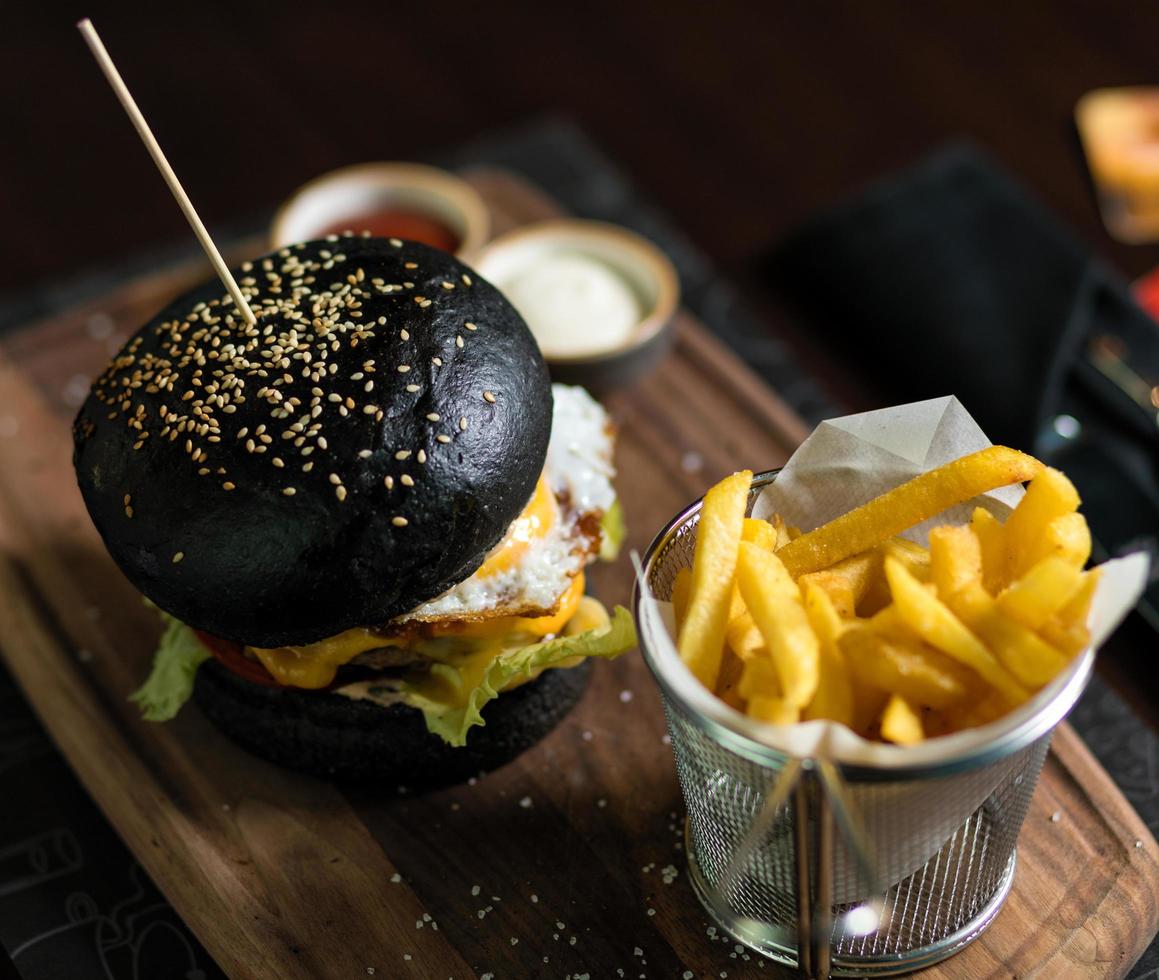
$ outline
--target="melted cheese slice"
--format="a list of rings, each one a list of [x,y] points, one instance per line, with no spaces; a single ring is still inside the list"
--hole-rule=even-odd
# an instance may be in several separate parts
[[[310,689],[324,688],[332,683],[339,667],[370,650],[386,647],[401,647],[433,660],[443,659],[446,648],[437,641],[450,637],[466,639],[472,666],[481,671],[489,661],[511,645],[513,637],[525,638],[528,642],[563,631],[580,607],[584,589],[584,574],[580,572],[561,598],[558,612],[544,617],[499,617],[476,623],[460,622],[433,625],[401,635],[386,636],[364,628],[356,628],[312,644],[271,649],[248,647],[248,651],[258,659],[277,682],[284,685]]]

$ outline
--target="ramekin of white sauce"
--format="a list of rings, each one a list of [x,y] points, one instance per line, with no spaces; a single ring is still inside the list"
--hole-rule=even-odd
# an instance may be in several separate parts
[[[622,384],[651,366],[667,348],[679,295],[677,275],[669,259],[646,239],[618,226],[576,219],[558,219],[525,226],[495,239],[480,252],[475,263],[478,273],[499,288],[522,315],[537,340],[555,378],[602,388]]]

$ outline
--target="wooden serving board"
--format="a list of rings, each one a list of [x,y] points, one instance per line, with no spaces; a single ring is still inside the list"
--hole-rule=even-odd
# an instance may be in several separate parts
[[[585,698],[560,727],[531,752],[476,782],[421,797],[382,798],[370,785],[355,794],[266,765],[226,741],[192,706],[166,726],[143,723],[126,697],[144,677],[159,629],[154,618],[108,558],[83,508],[72,474],[69,422],[90,378],[130,331],[207,269],[198,264],[161,273],[0,342],[0,647],[14,675],[72,767],[141,863],[228,975],[247,978],[554,976],[738,977],[779,975],[776,968],[707,935],[708,922],[687,882],[681,848],[683,811],[657,692],[639,655],[597,665]],[[924,974],[941,978],[1121,976],[1147,946],[1159,913],[1159,848],[1140,820],[1072,731],[1064,725],[1055,740],[1021,838],[1019,870],[1012,894],[993,927],[963,953]],[[641,549],[670,516],[721,476],[743,465],[762,470],[782,464],[806,431],[790,410],[700,325],[682,315],[674,351],[652,376],[607,400],[620,428],[618,484],[634,548]],[[498,230],[557,212],[551,201],[510,174],[480,171],[471,177],[492,206]],[[627,558],[592,574],[592,589],[608,603],[628,602],[632,572]]]

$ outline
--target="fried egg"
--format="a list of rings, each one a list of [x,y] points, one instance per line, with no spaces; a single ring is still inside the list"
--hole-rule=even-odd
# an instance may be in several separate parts
[[[583,388],[557,384],[553,386],[554,413],[545,469],[530,502],[478,570],[458,585],[400,618],[396,622],[488,619],[498,616],[545,615],[553,610],[574,579],[599,551],[600,521],[614,502],[613,427],[605,410]]]

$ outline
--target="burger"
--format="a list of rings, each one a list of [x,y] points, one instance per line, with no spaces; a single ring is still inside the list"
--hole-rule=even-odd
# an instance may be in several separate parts
[[[612,477],[613,429],[605,412],[583,389],[552,384],[530,330],[497,290],[447,253],[414,242],[347,235],[288,247],[243,265],[234,274],[257,320],[248,323],[216,280],[184,294],[138,331],[97,378],[74,423],[74,460],[80,491],[112,558],[166,621],[149,677],[133,696],[147,720],[170,720],[190,697],[221,730],[250,751],[283,765],[334,778],[443,782],[499,765],[543,737],[581,696],[592,657],[613,658],[636,643],[631,617],[584,594],[584,568],[599,556],[613,557],[620,527]]]

